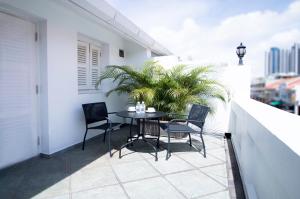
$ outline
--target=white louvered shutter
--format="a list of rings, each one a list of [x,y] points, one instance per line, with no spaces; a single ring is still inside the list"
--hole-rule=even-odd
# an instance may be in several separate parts
[[[100,55],[101,49],[98,47],[94,45],[90,45],[90,77],[91,89],[95,89],[96,82],[98,81],[100,73]]]
[[[89,87],[89,45],[87,42],[79,41],[78,42],[77,52],[78,74],[78,86],[79,90],[82,89],[88,89]]]

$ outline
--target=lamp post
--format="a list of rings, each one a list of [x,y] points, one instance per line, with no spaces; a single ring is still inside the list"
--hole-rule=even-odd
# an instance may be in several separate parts
[[[242,45],[244,44],[240,43],[241,44],[237,47],[236,52],[239,58],[239,65],[243,65],[243,60],[242,59],[246,53],[246,47]]]

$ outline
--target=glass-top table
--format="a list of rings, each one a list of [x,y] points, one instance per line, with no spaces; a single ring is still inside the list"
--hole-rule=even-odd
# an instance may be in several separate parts
[[[160,118],[166,116],[166,113],[158,111],[149,113],[140,113],[125,111],[120,111],[122,112],[117,112],[116,115],[120,117],[127,118],[131,119],[130,130],[130,137],[128,137],[127,142],[126,144],[122,145],[119,151],[119,158],[121,158],[121,150],[125,147],[129,145],[133,145],[133,143],[137,141],[141,138],[146,143],[154,149],[155,153],[155,159],[157,162],[157,151],[159,146],[159,142],[160,132],[159,132],[157,140],[157,143],[155,147],[150,141],[149,143],[148,139],[154,139],[152,138],[146,138],[145,135],[145,123],[146,119],[156,120],[158,121],[158,125],[160,125]],[[133,120],[137,120],[137,136],[132,136],[132,130]],[[141,121],[143,125],[141,130]]]

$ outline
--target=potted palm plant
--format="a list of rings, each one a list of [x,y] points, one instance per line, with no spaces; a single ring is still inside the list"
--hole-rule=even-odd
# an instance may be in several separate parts
[[[212,71],[211,67],[189,67],[186,65],[178,65],[169,70],[164,69],[158,62],[149,61],[144,64],[140,71],[139,71],[129,66],[118,66],[114,65],[108,66],[105,71],[101,73],[99,80],[96,85],[98,87],[104,79],[111,79],[116,83],[116,87],[113,88],[106,93],[107,96],[114,92],[120,94],[125,93],[129,95],[129,100],[134,104],[138,101],[144,101],[148,107],[153,107],[157,110],[169,113],[183,114],[186,113],[188,103],[189,104],[200,104],[208,106],[213,110],[213,108],[210,102],[211,99],[218,99],[225,102],[227,94],[223,86],[215,80],[211,79],[208,74]]]

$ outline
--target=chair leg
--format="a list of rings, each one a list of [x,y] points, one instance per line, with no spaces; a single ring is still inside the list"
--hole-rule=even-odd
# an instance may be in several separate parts
[[[113,129],[111,129],[107,132],[108,134],[108,148],[110,156],[111,157],[112,157],[111,148],[111,134],[113,131]]]
[[[191,147],[192,146],[192,142],[190,133],[188,133],[189,137],[189,141]]]
[[[130,130],[130,141],[132,142],[132,130],[133,122],[133,118],[131,119]],[[133,142],[132,144],[131,142],[131,146],[133,146]]]
[[[166,160],[168,160],[171,155],[170,152],[170,133],[168,133],[168,142],[167,149]]]
[[[104,133],[103,140],[104,143],[105,141],[107,132],[107,128]]]
[[[132,129],[133,121],[133,117],[131,120],[130,129],[130,133],[129,131],[131,140],[132,142]]]
[[[86,127],[86,129],[83,141],[82,146],[82,150],[84,150],[85,146],[85,141],[88,129]]]
[[[203,130],[201,128],[200,136],[202,143],[204,152],[204,156],[206,159],[206,152],[205,145],[202,133]],[[201,149],[200,150],[201,152]]]
[[[159,144],[160,136],[160,121],[158,118],[158,133],[157,144],[157,148],[159,148],[160,142]]]

